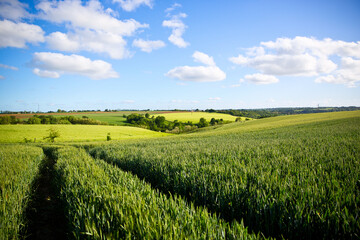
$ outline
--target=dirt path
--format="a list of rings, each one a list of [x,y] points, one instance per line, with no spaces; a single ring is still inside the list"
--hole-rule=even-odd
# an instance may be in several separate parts
[[[40,169],[39,177],[34,184],[34,192],[26,212],[28,223],[24,239],[56,239],[68,239],[66,231],[66,220],[63,207],[59,197],[59,192],[54,183],[54,168],[55,160],[50,158],[46,157]]]

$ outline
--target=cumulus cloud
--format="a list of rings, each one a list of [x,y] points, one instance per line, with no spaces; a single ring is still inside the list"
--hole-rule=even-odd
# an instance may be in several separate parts
[[[27,43],[31,43],[35,44],[40,42],[44,42],[45,38],[44,37],[44,31],[39,26],[25,23],[17,23],[7,20],[2,20],[0,23],[0,47],[8,47],[25,48]]]
[[[141,49],[141,51],[147,52],[149,53],[153,51],[151,50],[155,50],[161,48],[165,46],[165,44],[164,42],[160,40],[152,41],[148,41],[141,39],[137,39],[133,41],[132,45]]]
[[[140,6],[141,5],[145,5],[151,8],[152,8],[153,4],[153,1],[151,0],[113,0],[113,2],[116,2],[120,4],[121,8],[125,9],[124,10],[129,12],[134,10]]]
[[[41,77],[46,78],[59,78],[60,76],[61,75],[57,72],[50,71],[46,70],[40,70],[39,68],[35,68],[34,70],[33,68],[33,73]]]
[[[76,30],[76,32],[66,34],[59,32],[55,32],[46,37],[47,41],[50,48],[62,51],[76,52],[81,50],[98,53],[107,53],[111,58],[116,59],[120,59],[125,58],[130,56],[130,52],[126,48],[127,43],[121,36],[107,32],[101,32],[90,30]]]
[[[215,66],[216,65],[213,59],[213,57],[211,57],[204,53],[197,51],[196,50],[192,56],[193,57],[195,62],[197,62],[207,65],[211,66]]]
[[[200,62],[208,66],[183,66],[177,67],[171,70],[165,74],[167,77],[174,78],[184,81],[203,82],[212,82],[224,80],[226,78],[226,74],[219,68],[215,64],[212,57],[200,52],[196,51],[193,55],[194,61]]]
[[[260,85],[276,83],[279,81],[275,76],[262,74],[258,73],[254,74],[248,75],[245,75],[245,79],[249,81],[258,85]]]
[[[344,81],[350,82],[354,82],[351,77],[335,77],[330,73],[335,73],[339,76],[348,76],[348,74],[339,74],[344,71],[340,70],[346,66],[343,62],[341,68],[333,61],[333,57],[348,58],[360,58],[360,42],[352,42],[336,41],[328,38],[322,40],[318,40],[314,38],[302,37],[296,37],[292,39],[288,38],[279,38],[275,41],[261,42],[260,45],[247,49],[245,55],[240,54],[236,57],[232,57],[228,60],[236,64],[253,68],[261,72],[262,74],[280,76],[319,76],[316,81],[319,82],[341,82],[348,86]],[[325,74],[330,74],[327,76],[320,76]]]
[[[36,74],[42,77],[47,77],[56,78],[63,74],[76,74],[86,76],[90,78],[95,80],[111,78],[115,78],[119,77],[118,73],[117,73],[112,69],[112,65],[106,62],[101,60],[97,60],[93,61],[91,59],[78,55],[73,54],[71,55],[64,55],[59,53],[43,52],[35,52],[32,63],[35,68],[33,71]]]
[[[18,69],[19,68],[15,67],[3,64],[0,64],[1,69],[2,68],[9,69],[17,71]]]
[[[182,36],[184,34],[185,30],[188,27],[183,23],[184,22],[180,19],[188,17],[185,13],[181,13],[176,15],[172,15],[170,20],[164,20],[162,24],[162,26],[171,28],[172,32],[168,39],[170,42],[177,46],[181,48],[186,48],[190,44],[184,40]]]
[[[360,60],[357,60],[350,57],[346,57],[341,59],[341,68],[333,73],[332,75],[328,75],[319,77],[315,80],[315,82],[320,83],[326,83],[343,84],[349,87],[356,87],[358,82],[360,81]]]
[[[26,9],[28,6],[27,4],[19,2],[18,0],[1,0],[0,3],[0,16],[6,19],[12,20],[15,21],[20,21],[21,19],[30,17],[30,15],[27,11]]]
[[[39,3],[36,7],[40,11],[39,18],[52,22],[65,25],[69,31],[68,33],[54,32],[47,37],[48,44],[51,48],[56,50],[74,52],[82,50],[99,53],[107,53],[111,58],[118,59],[129,57],[130,54],[126,47],[127,43],[124,37],[132,36],[140,29],[149,27],[147,24],[142,24],[133,19],[124,20],[120,20],[114,17],[114,13],[112,9],[104,9],[100,2],[96,0],[90,1],[84,4],[80,1],[72,0],[67,1],[44,1]]]
[[[46,37],[47,44],[48,44],[50,48],[55,49],[62,51],[78,51],[80,48],[80,44],[78,41],[70,39],[68,35],[60,32],[54,32],[52,33]]]
[[[109,32],[123,36],[132,36],[136,30],[140,28],[148,27],[148,24],[141,24],[133,19],[126,20],[122,21],[115,18],[102,8],[103,7],[99,1],[94,0],[90,1],[83,5],[81,1],[71,0],[67,1],[44,1],[39,3],[36,8],[41,11],[39,17],[46,20],[57,23],[69,23],[73,27],[96,30],[97,31]]]

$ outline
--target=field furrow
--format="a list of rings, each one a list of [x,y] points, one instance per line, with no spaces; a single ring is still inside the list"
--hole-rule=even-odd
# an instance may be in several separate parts
[[[206,206],[210,211],[218,213],[226,220],[242,220],[252,230],[261,232],[268,236],[296,239],[357,239],[360,235],[359,231],[360,227],[360,190],[359,186],[360,172],[360,117],[350,117],[337,120],[325,120],[302,123],[259,131],[244,131],[240,127],[233,131],[224,131],[217,134],[195,135],[181,138],[163,139],[125,144],[111,144],[95,148],[89,152],[95,157],[99,157],[110,163],[115,164],[124,170],[129,171],[150,182],[152,186],[162,191],[182,195],[199,206]]]
[[[207,210],[189,205],[181,198],[174,196],[167,196],[152,189],[150,185],[128,173],[123,172],[115,167],[100,160],[92,159],[84,150],[72,148],[64,148],[57,151],[57,163],[55,168],[58,182],[60,184],[62,196],[67,205],[67,216],[72,234],[75,239],[259,239],[260,235],[249,234],[244,226],[236,222],[229,224],[208,213]]]

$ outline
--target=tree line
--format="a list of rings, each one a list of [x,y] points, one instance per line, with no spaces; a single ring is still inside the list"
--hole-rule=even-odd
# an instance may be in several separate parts
[[[49,115],[35,115],[25,120],[23,120],[19,119],[14,116],[1,116],[0,119],[0,124],[73,124],[92,125],[108,125],[108,123],[88,118],[88,117],[84,116],[81,118],[70,116],[56,117]]]
[[[158,131],[174,133],[179,133],[192,131],[198,128],[202,128],[204,127],[227,123],[222,119],[218,119],[212,118],[209,123],[205,118],[200,118],[198,123],[193,123],[190,121],[184,123],[177,120],[171,121],[166,120],[164,116],[150,117],[150,113],[143,114],[133,113],[126,116],[126,122],[131,125],[148,129],[155,131]]]
[[[258,109],[228,109],[222,110],[206,109],[205,112],[212,112],[228,114],[235,116],[259,119],[262,118],[272,117],[276,116],[285,115],[304,114],[311,113],[334,112],[343,111],[351,111],[360,110],[360,107],[351,106],[347,107],[324,107],[312,108],[308,107],[302,108],[280,108]]]

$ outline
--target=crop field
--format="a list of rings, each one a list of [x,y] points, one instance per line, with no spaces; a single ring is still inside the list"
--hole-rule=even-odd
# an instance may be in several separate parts
[[[4,143],[7,142],[24,142],[24,137],[34,142],[44,142],[43,138],[49,134],[49,129],[52,128],[58,130],[61,136],[55,140],[56,142],[89,141],[105,141],[107,138],[107,134],[110,133],[111,139],[114,140],[140,139],[147,138],[160,137],[170,135],[165,133],[156,132],[140,128],[124,126],[110,126],[88,125],[0,125],[0,142]]]
[[[45,173],[37,170],[44,162],[49,164],[45,169],[52,172],[44,183],[51,182],[56,188],[56,195],[59,200],[63,217],[63,231],[69,239],[262,239],[266,238],[287,239],[360,239],[360,111],[283,116],[228,124],[215,129],[209,128],[200,132],[156,138],[90,143],[81,143],[68,139],[67,146],[54,144],[3,144],[0,148],[1,218],[0,239],[22,239],[25,233],[31,236],[35,232],[55,232],[59,225],[54,226],[38,224],[29,216],[21,214],[22,210],[10,214],[8,197],[11,191],[22,197],[10,203],[19,205],[19,209],[26,209],[28,202],[24,198],[36,203],[37,199],[29,194],[29,187],[34,179]],[[85,135],[87,130],[81,133],[74,128],[72,135]],[[108,131],[103,131],[100,136],[105,140]],[[11,181],[7,181],[9,174],[14,176]],[[49,125],[44,125],[44,136]],[[26,230],[17,229],[18,223]],[[110,126],[86,126],[92,128]],[[110,132],[113,139],[117,135]],[[81,124],[73,127],[85,127]],[[28,186],[17,188],[13,186]]]
[[[41,148],[17,145],[5,145],[0,147],[0,225],[0,239],[18,239],[19,233],[25,229],[23,229],[26,222],[25,217],[23,213],[29,200],[31,193],[31,186],[35,179],[39,170],[39,166],[43,157],[43,152]]]
[[[103,122],[107,122],[109,124],[113,125],[117,125],[122,126],[120,125],[125,125],[126,121],[126,118],[123,117],[124,113],[126,115],[131,113],[114,112],[111,112],[107,113],[103,113],[85,114],[81,116],[86,116],[89,118]]]
[[[194,123],[198,123],[200,118],[205,118],[208,122],[209,120],[210,122],[211,118],[219,119],[223,119],[224,121],[228,121],[235,122],[235,121],[237,117],[227,114],[217,113],[197,112],[179,112],[181,113],[173,112],[175,113],[170,113],[154,114],[155,118],[157,116],[163,116],[167,119],[165,120],[173,121],[177,120],[181,122],[186,122],[190,121]],[[246,118],[242,118],[243,122]]]

